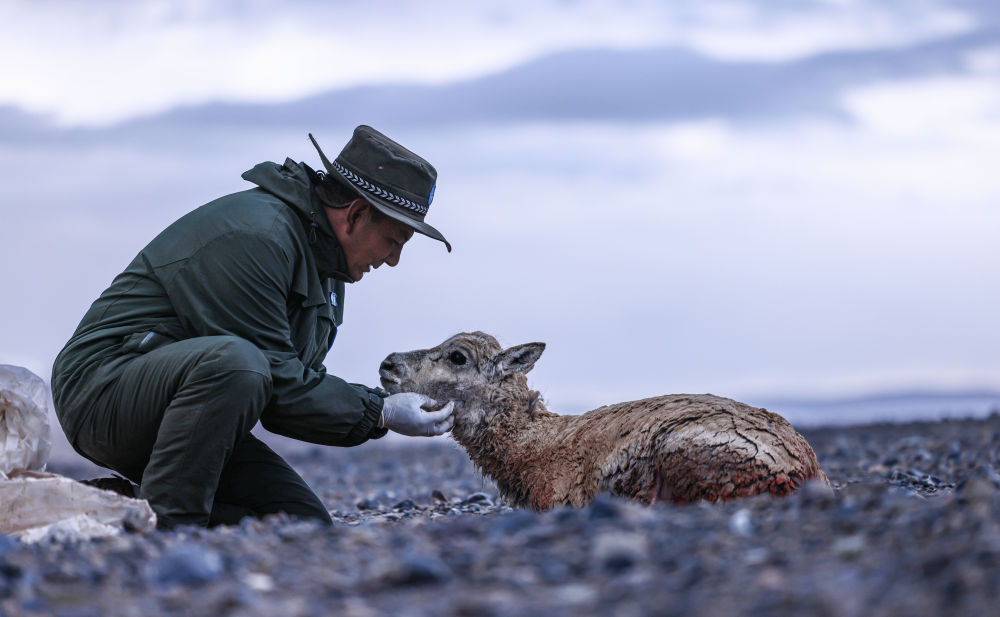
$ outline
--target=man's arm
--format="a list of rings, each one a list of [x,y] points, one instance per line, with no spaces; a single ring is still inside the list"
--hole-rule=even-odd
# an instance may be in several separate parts
[[[259,348],[269,361],[273,384],[273,396],[260,421],[267,430],[301,440],[327,445],[351,446],[385,434],[385,430],[377,427],[383,404],[383,398],[362,387],[351,386],[342,379],[304,365],[293,345],[288,317],[289,301],[295,257],[274,238],[260,233],[239,232],[218,237],[201,248],[181,265],[174,264],[163,269],[162,281],[184,328],[196,336],[233,335],[246,339]]]

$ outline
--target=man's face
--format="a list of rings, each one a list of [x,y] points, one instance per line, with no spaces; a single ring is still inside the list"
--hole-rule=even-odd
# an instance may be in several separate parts
[[[399,261],[403,245],[411,238],[414,232],[412,228],[387,216],[381,216],[377,222],[372,222],[370,210],[361,214],[340,239],[347,260],[348,274],[355,282],[359,281],[365,273],[384,264],[394,267]]]

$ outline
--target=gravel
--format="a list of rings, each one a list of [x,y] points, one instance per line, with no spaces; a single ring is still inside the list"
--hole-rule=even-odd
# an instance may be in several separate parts
[[[302,447],[284,453],[330,507],[336,523],[331,529],[281,515],[211,530],[190,528],[80,542],[24,545],[0,535],[0,615],[114,616],[177,615],[320,615],[582,615],[717,615],[916,616],[996,614],[1000,589],[1000,415],[985,419],[803,430],[835,488],[812,485],[785,499],[758,497],[717,505],[639,505],[603,496],[587,508],[534,512],[510,509],[454,443],[441,440],[376,441],[354,449]],[[65,462],[53,471],[76,477],[92,470]]]

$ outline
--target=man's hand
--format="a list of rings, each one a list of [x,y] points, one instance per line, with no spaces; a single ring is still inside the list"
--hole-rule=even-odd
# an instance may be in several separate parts
[[[427,411],[424,407],[432,407],[436,405],[436,401],[424,395],[411,392],[393,394],[385,399],[381,417],[378,426],[407,436],[431,436],[440,435],[451,429],[454,423],[453,415],[454,403],[450,401],[438,411]]]

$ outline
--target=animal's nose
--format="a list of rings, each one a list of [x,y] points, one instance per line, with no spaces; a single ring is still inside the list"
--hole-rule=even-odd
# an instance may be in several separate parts
[[[380,366],[380,375],[385,376],[393,376],[398,377],[402,376],[404,369],[403,363],[399,361],[398,354],[393,353],[387,356]]]

